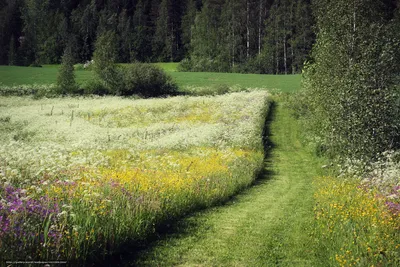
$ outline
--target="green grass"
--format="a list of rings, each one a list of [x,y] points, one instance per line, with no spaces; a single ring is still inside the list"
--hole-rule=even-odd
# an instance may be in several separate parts
[[[266,160],[264,173],[254,186],[234,198],[225,205],[197,213],[182,220],[172,227],[170,231],[159,240],[137,252],[125,256],[123,264],[138,266],[291,266],[316,266],[319,262],[314,253],[315,249],[311,235],[313,223],[313,205],[314,207],[312,180],[317,174],[322,164],[301,142],[301,129],[299,125],[290,115],[288,109],[278,102],[270,126],[270,153]]]
[[[221,84],[231,86],[235,85],[243,87],[256,87],[260,88],[277,89],[286,92],[297,91],[300,87],[301,75],[270,75],[248,74],[224,73],[176,72],[177,63],[156,63],[169,73],[182,89],[189,86],[202,87],[217,85]],[[9,66],[0,66],[0,83],[7,85],[35,84],[48,84],[56,82],[59,65],[45,65],[41,68]],[[79,70],[75,72],[77,82],[81,84],[88,80],[92,79],[94,75],[92,71]]]
[[[173,63],[157,63],[155,64],[162,68],[166,71],[171,72],[176,72],[177,70],[177,66],[178,68],[179,63],[171,62]]]

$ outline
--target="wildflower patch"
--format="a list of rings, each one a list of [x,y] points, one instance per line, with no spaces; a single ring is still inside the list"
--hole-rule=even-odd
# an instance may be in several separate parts
[[[136,100],[111,97],[44,99],[34,100],[27,97],[1,97],[0,117],[4,118],[0,143],[0,258],[10,260],[85,260],[91,257],[104,256],[119,250],[122,243],[141,240],[163,223],[200,207],[207,207],[224,200],[249,184],[254,180],[262,166],[263,156],[262,132],[269,105],[268,92],[255,91],[248,93],[237,93],[213,97],[181,97],[152,100]],[[27,133],[21,138],[16,138],[16,133]]]
[[[398,266],[400,263],[400,236],[399,232],[400,226],[400,218],[393,201],[390,201],[377,190],[377,188],[366,186],[360,181],[353,179],[348,180],[344,179],[328,177],[320,177],[315,181],[316,189],[315,197],[316,203],[315,213],[316,223],[316,234],[322,254],[330,256],[329,261],[335,261],[341,266]]]

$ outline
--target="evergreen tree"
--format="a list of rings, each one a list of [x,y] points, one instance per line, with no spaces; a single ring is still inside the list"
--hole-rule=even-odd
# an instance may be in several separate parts
[[[151,42],[151,34],[149,33],[148,22],[148,15],[147,11],[149,8],[149,3],[145,0],[139,0],[136,7],[133,17],[134,32],[133,37],[133,50],[132,61],[149,61],[149,57],[152,53]]]
[[[71,19],[73,26],[73,32],[77,39],[76,38],[78,48],[80,61],[84,62],[91,59],[92,54],[94,49],[94,43],[96,39],[96,35],[98,22],[98,14],[96,6],[96,1],[92,0],[86,5],[80,5],[72,11],[71,15]]]
[[[186,7],[186,11],[183,17],[182,18],[182,27],[181,25],[182,31],[182,43],[184,47],[184,52],[187,53],[190,51],[191,43],[193,37],[193,33],[192,32],[195,21],[197,11],[196,4],[196,0],[188,0],[187,3]]]
[[[59,69],[57,80],[57,85],[59,88],[59,93],[64,94],[68,94],[75,93],[78,87],[75,81],[74,66],[72,50],[70,45],[67,45],[67,46],[62,57],[62,61],[61,65]]]
[[[298,73],[302,69],[305,62],[310,52],[315,39],[313,28],[314,20],[313,18],[310,4],[305,0],[298,0],[294,7],[295,8],[294,13],[293,36],[289,42],[292,49],[292,73]]]
[[[120,38],[120,43],[119,56],[120,62],[130,62],[131,57],[133,50],[132,44],[133,42],[133,29],[131,20],[128,16],[127,14],[127,10],[124,9],[120,14],[119,17],[118,27],[118,31]]]
[[[158,19],[156,25],[156,29],[153,41],[153,52],[156,56],[156,61],[172,61],[173,57],[172,52],[172,46],[173,44],[172,39],[173,39],[170,20],[169,15],[169,4],[170,0],[162,0],[159,8],[159,12]]]
[[[39,56],[41,45],[43,44],[46,37],[47,27],[47,19],[46,21],[49,5],[49,0],[25,0],[21,10],[22,18],[24,25],[23,30],[24,36],[23,40],[25,48],[26,55],[25,56],[25,64],[39,64],[40,60]]]

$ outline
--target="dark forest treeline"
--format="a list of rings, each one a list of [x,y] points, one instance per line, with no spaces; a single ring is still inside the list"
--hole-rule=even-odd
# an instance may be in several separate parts
[[[63,52],[67,45],[71,45],[75,62],[84,62],[92,58],[96,38],[108,30],[116,32],[118,51],[118,62],[126,62],[183,61],[181,67],[185,70],[204,71],[235,71],[265,73],[296,73],[300,71],[314,41],[312,14],[310,0],[132,0],[2,0],[0,4],[0,64],[23,65],[60,63]]]

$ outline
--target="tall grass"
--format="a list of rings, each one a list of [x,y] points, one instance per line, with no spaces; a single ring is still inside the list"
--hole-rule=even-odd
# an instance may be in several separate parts
[[[262,166],[263,158],[262,131],[269,104],[268,93],[263,92],[237,93],[215,97],[182,97],[154,100],[135,100],[112,97],[47,99],[33,100],[29,98],[1,97],[0,158],[0,238],[0,258],[12,260],[85,260],[89,258],[98,259],[118,251],[125,242],[136,242],[145,238],[162,224],[197,208],[209,206],[224,200],[253,181]]]
[[[318,241],[318,253],[321,260],[321,266],[400,266],[400,230],[399,204],[398,200],[400,195],[399,187],[394,188],[390,197],[382,195],[376,187],[366,185],[355,179],[341,179],[330,177],[320,177],[315,181],[316,189],[315,198],[317,205],[315,209],[316,226],[315,235]]]

